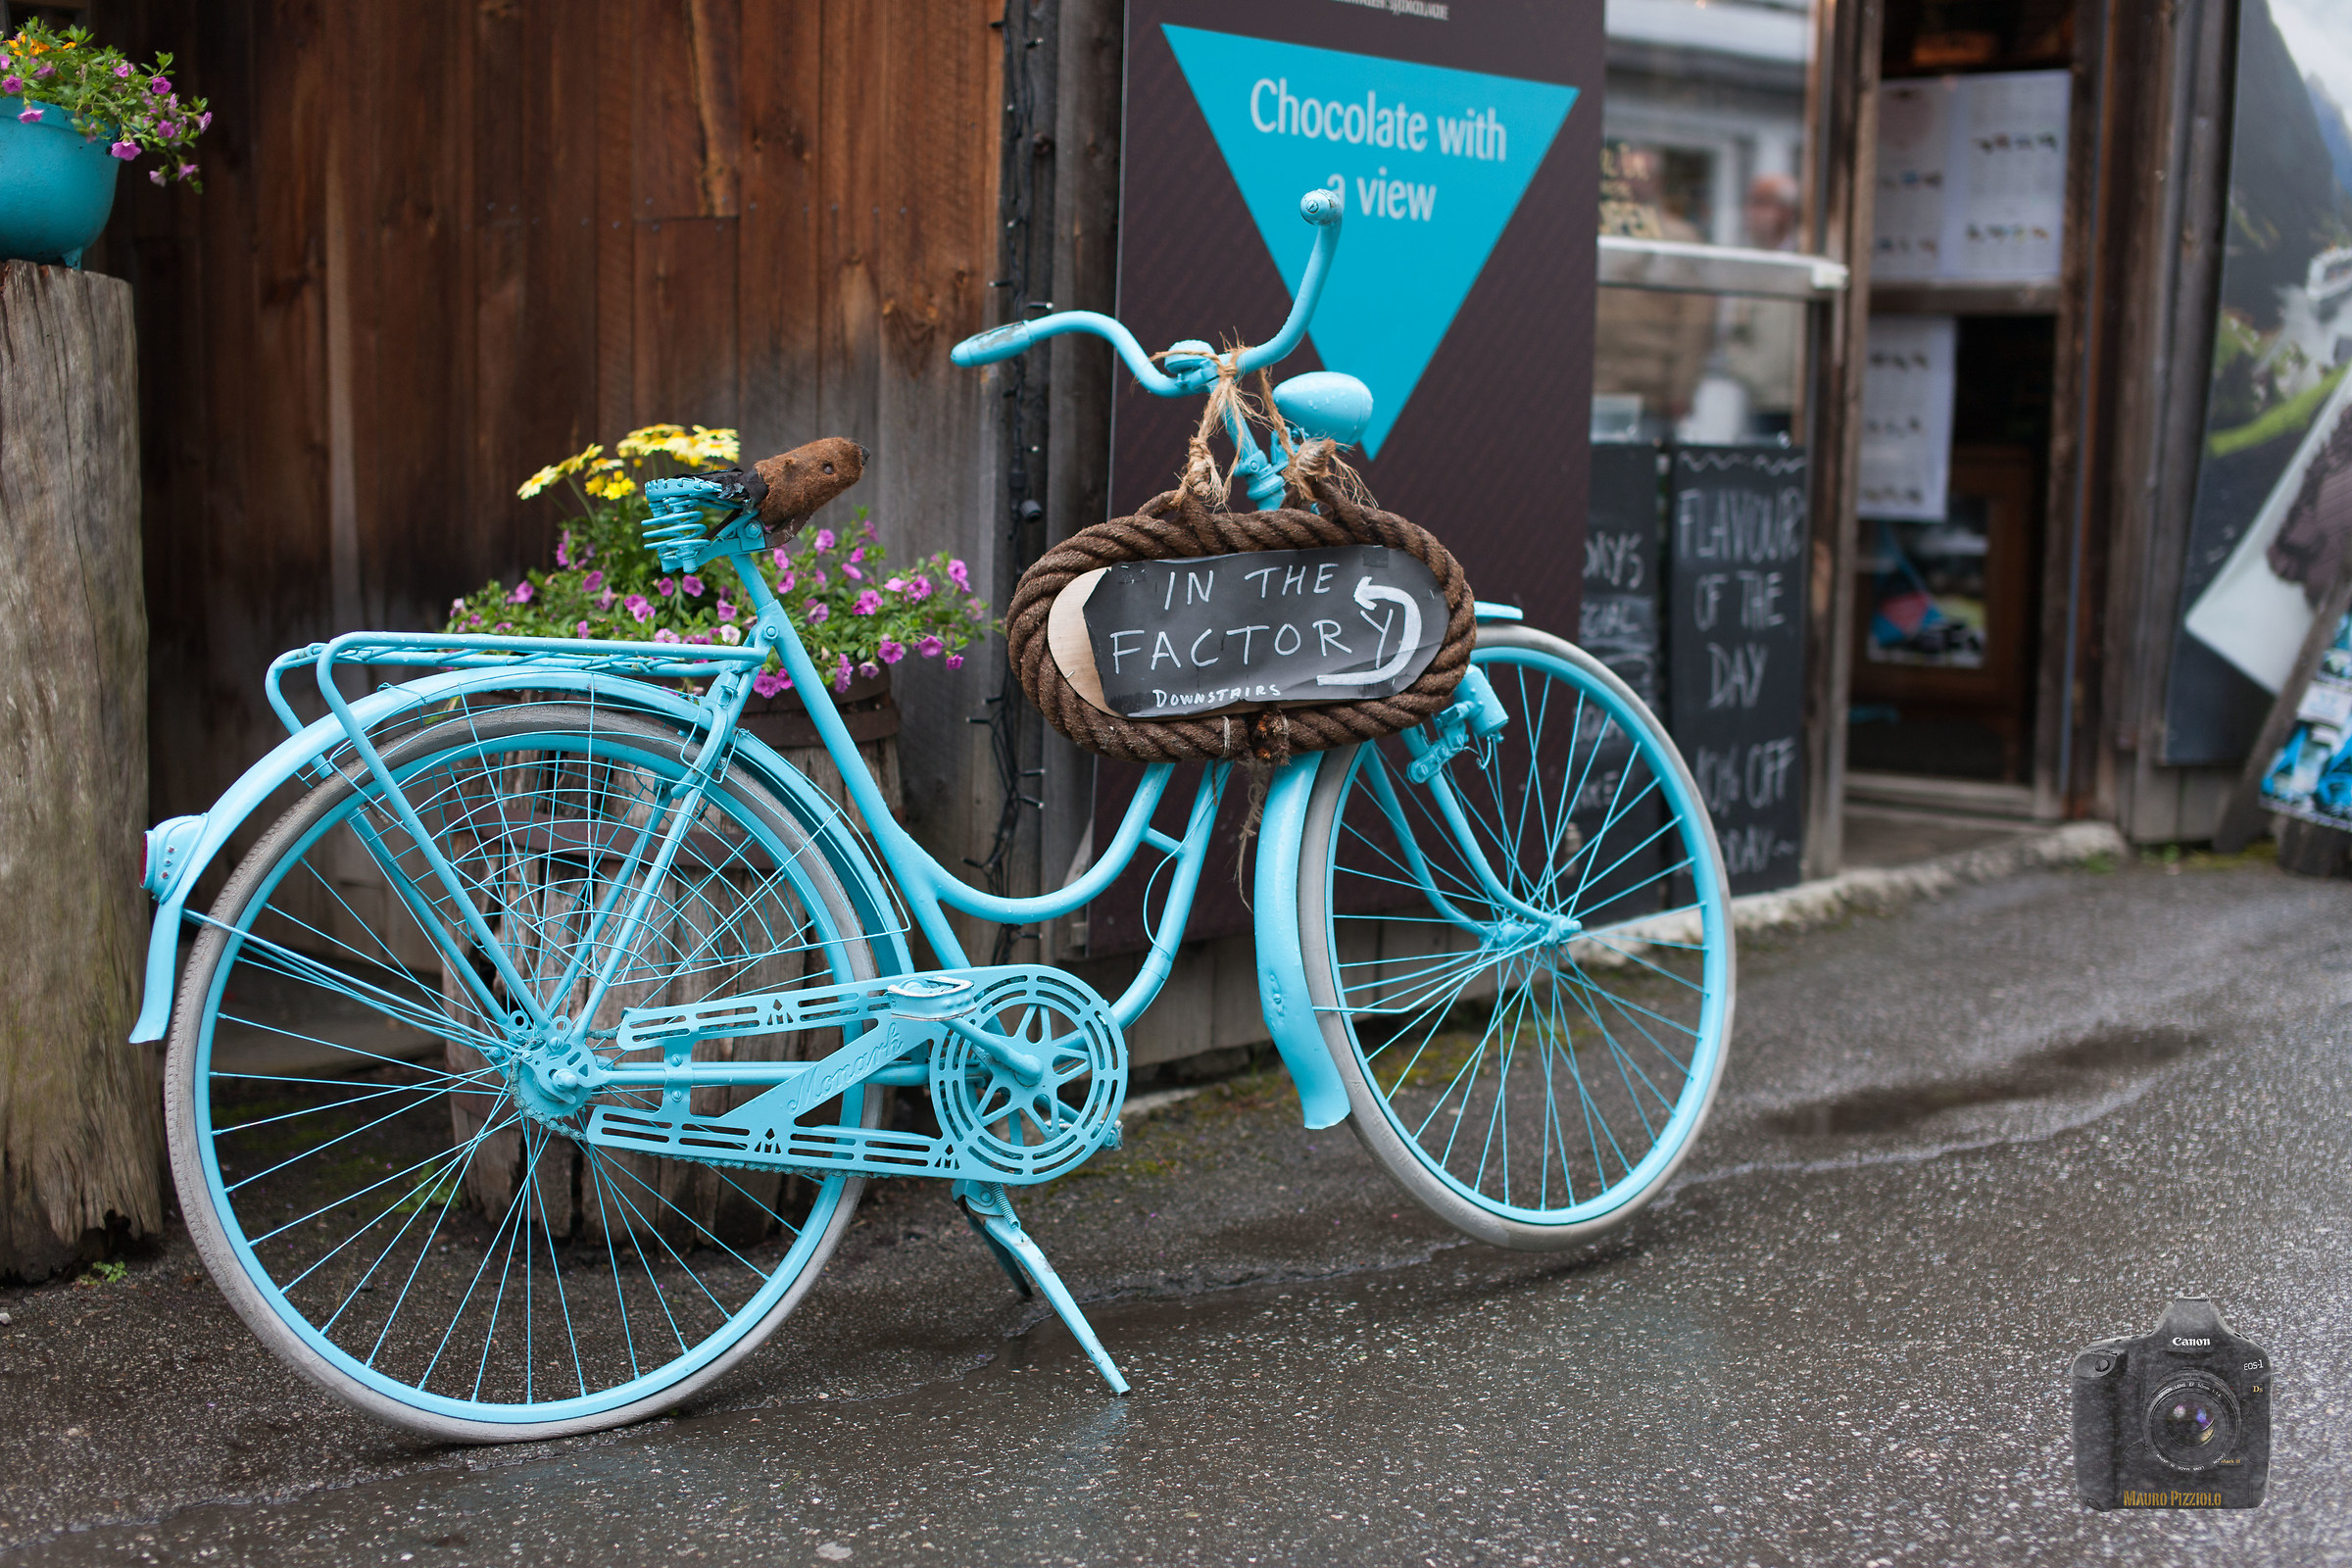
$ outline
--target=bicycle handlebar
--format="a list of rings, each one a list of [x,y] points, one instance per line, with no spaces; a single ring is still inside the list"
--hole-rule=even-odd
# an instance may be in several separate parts
[[[1155,395],[1169,397],[1199,392],[1216,377],[1212,356],[1204,352],[1173,377],[1154,366],[1131,331],[1115,318],[1093,312],[1061,312],[1033,320],[1012,322],[961,341],[950,352],[953,364],[971,368],[1015,357],[1049,338],[1073,332],[1091,333],[1108,341],[1139,383]],[[1303,337],[1325,284],[1341,231],[1343,214],[1337,193],[1318,186],[1300,198],[1300,219],[1318,229],[1314,247],[1290,316],[1275,337],[1241,354],[1233,367],[1237,375],[1287,358]]]

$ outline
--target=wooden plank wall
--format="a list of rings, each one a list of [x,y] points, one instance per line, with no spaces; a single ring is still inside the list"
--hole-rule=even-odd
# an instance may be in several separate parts
[[[91,24],[129,49],[172,51],[178,84],[213,100],[201,198],[129,180],[93,266],[133,281],[138,305],[148,582],[153,617],[153,803],[157,815],[200,809],[278,734],[259,689],[270,658],[338,628],[437,626],[452,596],[546,558],[559,514],[513,496],[518,480],[552,459],[656,418],[742,427],[748,458],[823,434],[850,435],[875,451],[859,501],[902,554],[953,548],[992,582],[996,449],[988,378],[948,366],[952,342],[988,323],[996,263],[1001,0],[96,0]],[[960,722],[997,685],[985,659],[958,674],[902,665],[909,810],[933,844],[964,854],[995,814],[994,782],[976,763],[983,729]]]

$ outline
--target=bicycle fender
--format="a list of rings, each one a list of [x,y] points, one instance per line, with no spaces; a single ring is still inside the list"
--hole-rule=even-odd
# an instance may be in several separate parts
[[[1307,989],[1298,912],[1299,860],[1307,805],[1322,758],[1320,753],[1293,759],[1276,775],[1268,789],[1259,827],[1253,901],[1262,1014],[1277,1050],[1299,1095],[1304,1125],[1310,1129],[1329,1128],[1349,1115],[1348,1101]]]
[[[158,905],[150,938],[140,1011],[128,1040],[135,1044],[160,1041],[169,1027],[178,968],[178,941],[185,906],[203,872],[240,826],[277,792],[345,741],[343,724],[328,714],[270,750],[199,816],[170,819],[149,832],[147,886]],[[859,910],[881,973],[907,973],[914,967],[903,931],[873,865],[834,804],[757,737],[738,732],[731,765],[746,766],[773,789],[821,846]],[[455,698],[505,688],[586,693],[624,699],[631,709],[693,726],[708,722],[704,709],[677,691],[582,670],[537,669],[525,676],[512,669],[471,669],[437,674],[379,690],[350,704],[355,716],[368,731],[402,713]]]

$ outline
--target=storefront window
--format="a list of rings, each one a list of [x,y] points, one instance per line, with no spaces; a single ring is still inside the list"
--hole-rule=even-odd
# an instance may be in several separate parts
[[[1804,251],[1806,80],[1813,26],[1810,0],[1610,0],[1600,229],[1603,235],[1672,246],[1704,245],[1795,256]],[[1704,274],[1678,275],[1671,267],[1644,271],[1642,282],[1603,286],[1598,297],[1593,423],[1595,439],[1678,439],[1709,443],[1791,441],[1804,403],[1805,300],[1704,288]]]

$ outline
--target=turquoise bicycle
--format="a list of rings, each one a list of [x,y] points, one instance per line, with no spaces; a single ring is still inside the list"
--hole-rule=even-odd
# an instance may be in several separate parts
[[[673,571],[730,563],[759,617],[740,648],[355,631],[279,658],[267,689],[290,735],[205,813],[151,831],[146,881],[159,902],[137,1041],[170,1038],[167,1102],[174,1178],[196,1247],[234,1307],[270,1349],[333,1395],[440,1441],[514,1441],[581,1433],[671,1409],[723,1375],[788,1317],[833,1251],[869,1176],[942,1178],[1016,1286],[1042,1290],[1115,1391],[1126,1383],[1017,1217],[1008,1195],[1072,1170],[1116,1136],[1128,1074],[1123,1034],[1164,982],[1186,924],[1229,769],[1201,768],[1180,835],[1152,825],[1174,769],[1152,766],[1111,843],[1070,886],[1034,898],[969,888],[896,825],[821,678],[750,558],[766,544],[763,485],[737,472],[662,481],[646,542]],[[1486,605],[1455,704],[1415,731],[1282,763],[1265,792],[1252,897],[1265,1021],[1312,1128],[1349,1121],[1374,1159],[1427,1208],[1474,1237],[1508,1248],[1563,1248],[1625,1219],[1665,1185],[1702,1122],[1722,1069],[1735,985],[1725,876],[1702,800],[1669,739],[1638,697],[1588,654]],[[1113,1000],[1052,966],[971,964],[946,911],[1022,925],[1081,909],[1149,851],[1160,894],[1140,974]],[[957,364],[1000,361],[1060,331],[1102,335],[1151,391],[1180,397],[1284,358],[1303,337],[1341,232],[1338,209],[1318,191],[1300,209],[1319,232],[1293,313],[1277,338],[1220,364],[1198,342],[1152,361],[1115,319],[1077,312],[1011,325],[959,345]],[[773,652],[845,778],[857,820],[736,722]],[[1353,439],[1370,403],[1360,384],[1321,371],[1274,391],[1291,441]],[[205,913],[186,906],[205,868],[287,791],[294,804],[259,834]],[[1236,418],[1234,473],[1262,507],[1288,478]],[[884,1124],[893,1087],[927,1095],[937,1133]],[[282,681],[312,672],[328,712],[304,724]],[[411,676],[352,698],[337,678],[353,665]]]

